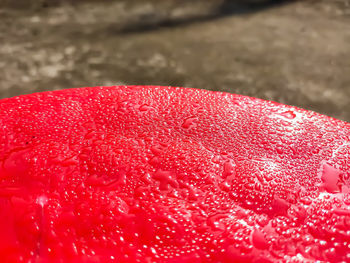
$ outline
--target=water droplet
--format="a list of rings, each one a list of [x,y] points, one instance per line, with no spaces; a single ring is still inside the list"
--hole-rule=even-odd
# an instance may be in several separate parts
[[[117,176],[116,177],[112,177],[112,178],[106,175],[92,175],[87,178],[86,183],[92,186],[102,187],[106,190],[112,190],[126,184],[126,172],[125,170],[121,170],[116,174]]]
[[[291,119],[289,120],[296,118],[296,114],[292,111],[286,111],[282,113],[280,113],[281,116],[287,119]]]
[[[254,247],[256,247],[258,249],[264,250],[268,248],[269,246],[269,245],[266,239],[264,234],[258,229],[255,229],[252,234],[252,240]]]
[[[168,190],[170,185],[171,186],[176,188],[179,186],[177,182],[173,177],[172,173],[169,171],[164,171],[160,169],[159,169],[153,174],[153,178],[159,181],[160,182],[159,189],[162,190]]]
[[[332,193],[340,192],[340,179],[341,171],[335,168],[328,164],[324,164],[323,167],[321,179],[323,183],[322,186],[327,192]]]
[[[277,153],[279,154],[283,154],[283,148],[280,146],[276,148]]]
[[[25,150],[20,150],[11,152],[7,159],[5,159],[3,163],[3,167],[6,175],[6,173],[7,173],[11,175],[14,174],[22,174],[27,170],[28,166],[29,154],[30,150],[28,149],[23,149]]]
[[[212,229],[216,231],[218,230],[222,231],[226,230],[226,226],[225,225],[221,220],[227,218],[227,215],[222,213],[219,213],[209,217],[208,216],[207,223]]]
[[[223,177],[225,178],[229,176],[234,175],[235,171],[235,165],[233,161],[231,160],[229,160],[225,162],[224,165]]]
[[[195,117],[192,117],[185,119],[183,123],[182,124],[182,128],[183,128],[187,129],[192,128],[196,125],[195,122],[198,119]]]
[[[152,110],[152,107],[146,104],[144,104],[140,106],[139,109],[141,112],[145,112],[150,110],[151,108]]]
[[[290,205],[287,201],[277,197],[276,196],[273,202],[272,202],[270,211],[274,214],[277,215],[286,215],[288,210],[290,206]]]
[[[155,155],[160,155],[162,153],[162,149],[160,147],[152,146],[151,148],[151,152]]]

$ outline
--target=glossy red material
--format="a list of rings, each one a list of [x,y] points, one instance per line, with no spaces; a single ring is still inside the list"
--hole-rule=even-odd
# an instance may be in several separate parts
[[[0,262],[266,262],[350,261],[350,124],[312,112],[285,105],[237,95],[192,89],[161,87],[122,86],[73,89],[28,95],[0,100]]]

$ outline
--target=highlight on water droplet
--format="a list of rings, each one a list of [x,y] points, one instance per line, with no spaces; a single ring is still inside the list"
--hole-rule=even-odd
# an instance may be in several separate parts
[[[36,203],[42,207],[43,207],[47,204],[48,200],[48,198],[44,195],[42,195],[38,197],[37,196]]]

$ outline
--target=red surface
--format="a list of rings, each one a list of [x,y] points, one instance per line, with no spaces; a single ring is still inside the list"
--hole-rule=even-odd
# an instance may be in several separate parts
[[[98,87],[48,92],[0,100],[0,257],[3,262],[113,262],[269,262],[273,261],[292,262],[304,262],[308,260],[350,261],[350,124],[308,111],[248,97],[200,90],[162,87]]]

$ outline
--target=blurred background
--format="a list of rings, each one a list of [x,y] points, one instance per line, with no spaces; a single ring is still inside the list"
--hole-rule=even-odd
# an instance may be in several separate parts
[[[350,122],[350,0],[301,0],[297,1],[267,0],[80,0],[0,0],[0,98],[42,91],[88,86],[142,84],[181,86],[243,94],[306,108]]]

